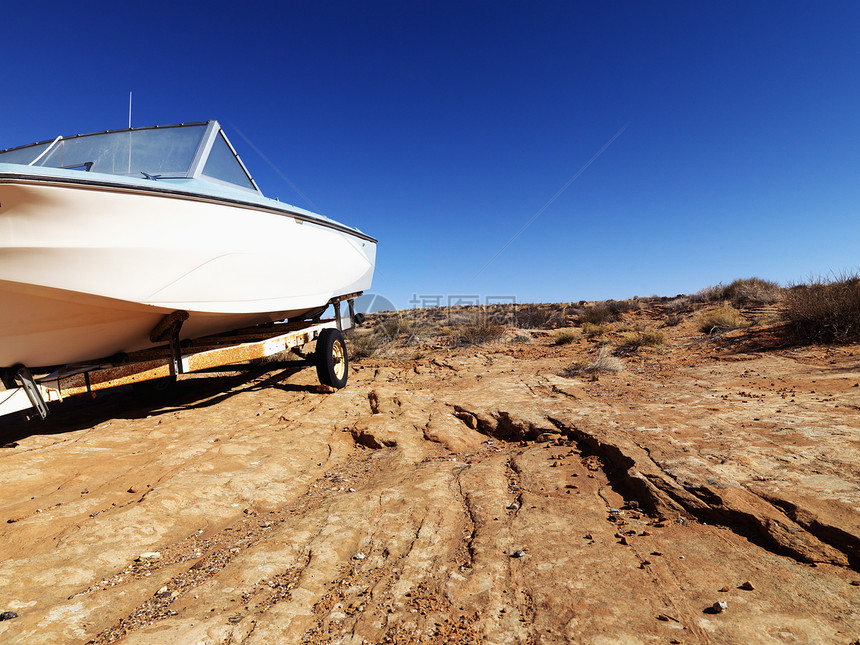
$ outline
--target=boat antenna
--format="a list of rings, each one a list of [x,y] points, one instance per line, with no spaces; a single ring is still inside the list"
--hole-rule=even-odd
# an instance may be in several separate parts
[[[128,156],[128,170],[127,170],[129,177],[131,174],[131,169],[132,141],[131,139],[132,135],[131,131],[132,123],[132,90],[129,93],[129,107],[128,124],[129,134],[128,149],[129,147]]]

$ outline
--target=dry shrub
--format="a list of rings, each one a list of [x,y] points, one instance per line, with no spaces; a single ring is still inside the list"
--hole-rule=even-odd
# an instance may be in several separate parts
[[[392,344],[391,340],[382,334],[371,332],[349,334],[349,338],[351,351],[350,354],[351,359],[358,359],[376,356],[386,349]]]
[[[523,329],[550,329],[556,327],[561,321],[561,316],[549,305],[539,305],[530,304],[526,305],[519,305],[516,310],[514,322],[517,327]]]
[[[747,327],[753,324],[741,315],[740,311],[729,305],[723,305],[715,309],[707,311],[700,315],[698,321],[700,330],[709,334],[723,332]]]
[[[609,300],[605,302],[606,305],[616,318],[622,313],[644,309],[645,304],[637,298],[619,301],[613,300]]]
[[[677,314],[689,311],[692,306],[692,298],[684,296],[679,296],[666,302],[663,306],[664,311],[670,314]]]
[[[605,373],[613,373],[622,371],[624,367],[623,362],[619,359],[611,354],[611,350],[607,347],[603,347],[599,351],[597,356],[594,361],[590,363],[585,361],[576,361],[572,363],[566,368],[562,370],[561,375],[569,378],[586,373],[596,374]]]
[[[662,345],[665,341],[665,335],[659,331],[650,329],[628,332],[623,334],[620,346],[632,349],[637,349],[644,346],[657,346]]]
[[[466,324],[461,327],[457,336],[457,340],[460,345],[478,345],[498,340],[505,334],[506,328],[505,326],[492,321],[487,318],[482,316],[478,316],[472,321]]]
[[[860,340],[860,274],[854,272],[835,276],[831,279],[819,279],[806,284],[794,285],[787,290],[781,306],[783,316],[797,341],[806,343],[819,342],[850,342]]]
[[[581,327],[583,335],[588,338],[593,338],[600,337],[610,329],[610,326],[606,324],[597,324],[585,322]]]
[[[683,321],[684,317],[680,314],[669,314],[666,318],[662,326],[667,327],[673,327],[679,325]]]
[[[393,340],[405,334],[410,336],[414,335],[417,325],[412,319],[398,313],[379,322],[375,327],[374,331]]]
[[[772,304],[780,301],[784,292],[783,288],[774,282],[754,277],[746,279],[737,279],[723,289],[723,298],[731,302],[733,306],[738,307]]]
[[[735,280],[728,285],[721,284],[706,287],[693,296],[693,300],[700,302],[708,302],[727,301],[737,308],[752,306],[772,304],[780,301],[785,290],[776,283],[756,277]]]
[[[579,339],[580,337],[580,330],[571,328],[565,328],[557,331],[554,336],[553,345],[563,345],[571,343]]]
[[[424,332],[426,326],[419,323],[414,314],[407,315],[397,312],[392,314],[384,313],[370,319],[364,327],[354,329],[347,335],[351,346],[350,357],[356,359],[377,356],[387,353],[397,346],[406,346],[414,344],[418,341],[418,331]]]
[[[604,301],[585,308],[579,318],[579,322],[584,326],[586,323],[596,325],[607,323],[614,319],[614,315],[611,309]]]
[[[721,284],[714,286],[707,286],[703,288],[695,294],[690,297],[693,302],[714,302],[722,299],[723,297],[724,286]]]

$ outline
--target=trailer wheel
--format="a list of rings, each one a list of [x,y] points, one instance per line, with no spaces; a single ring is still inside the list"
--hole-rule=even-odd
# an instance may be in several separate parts
[[[338,389],[342,388],[346,385],[348,376],[348,359],[346,346],[343,336],[339,330],[332,328],[328,328],[321,331],[316,343],[315,358],[318,377],[321,383]]]

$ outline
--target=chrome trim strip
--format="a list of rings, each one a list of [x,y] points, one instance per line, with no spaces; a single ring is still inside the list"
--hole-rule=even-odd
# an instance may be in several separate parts
[[[169,188],[164,188],[155,185],[144,187],[120,183],[84,179],[45,177],[16,173],[0,172],[0,184],[16,182],[21,183],[44,184],[62,186],[67,185],[86,188],[102,188],[141,193],[148,193],[160,196],[170,196],[178,198],[190,198],[196,200],[242,207],[289,217],[302,221],[319,225],[345,233],[376,244],[378,240],[355,229],[331,220],[320,219],[285,209],[275,208],[243,200]]]

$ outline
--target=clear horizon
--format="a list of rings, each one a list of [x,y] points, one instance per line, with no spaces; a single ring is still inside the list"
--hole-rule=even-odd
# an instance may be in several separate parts
[[[133,92],[133,126],[218,119],[266,195],[319,212],[380,239],[373,291],[400,308],[466,297],[479,301],[567,302],[695,293],[706,286],[754,276],[784,284],[856,269],[860,218],[860,100],[856,35],[860,29],[860,5],[848,2],[599,3],[407,2],[254,3],[241,8],[226,2],[131,5],[119,3],[18,5],[6,9],[6,60],[0,149],[64,135],[127,127],[129,91]]]

